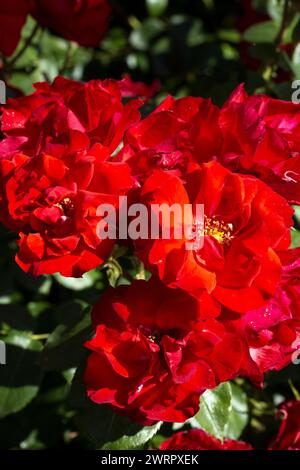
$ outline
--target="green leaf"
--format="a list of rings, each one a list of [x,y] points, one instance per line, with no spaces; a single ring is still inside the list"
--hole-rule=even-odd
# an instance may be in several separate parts
[[[291,247],[289,248],[296,248],[300,247],[300,231],[298,230],[292,230],[291,233],[292,242],[291,243]]]
[[[272,19],[276,22],[280,24],[282,20],[284,9],[285,0],[267,0],[267,12]],[[265,4],[265,0],[263,0],[262,4]]]
[[[122,268],[116,258],[110,257],[106,264],[106,268],[107,268],[106,272],[107,276],[110,286],[114,287],[114,288],[118,286],[123,284],[122,279],[123,281],[123,275],[122,277],[123,272]]]
[[[145,427],[138,432],[134,435],[130,436],[126,434],[119,439],[113,442],[106,443],[102,448],[102,450],[131,450],[144,445],[151,439],[152,439],[159,430],[163,422],[159,422],[154,425],[149,427]]]
[[[300,44],[297,44],[297,45],[294,50],[292,57],[290,61],[290,66],[296,78],[300,76]]]
[[[200,400],[200,410],[189,422],[192,427],[200,428],[221,440],[225,438],[239,439],[249,420],[249,414],[247,396],[240,386],[230,382],[219,385],[217,388],[208,391],[203,394]]]
[[[225,429],[228,422],[232,404],[231,405],[232,395],[231,388],[229,383],[221,383],[219,386],[212,390],[208,390],[200,397],[200,410],[190,421],[191,425],[195,427],[199,427],[220,440],[223,440],[225,436]]]
[[[60,308],[59,316],[64,323],[57,326],[48,339],[44,349],[40,355],[39,362],[42,367],[47,370],[66,370],[78,366],[85,354],[85,349],[83,344],[88,338],[92,332],[90,314],[90,309],[84,309],[80,302],[73,301],[65,304]],[[62,312],[65,308],[66,314],[63,320]]]
[[[300,229],[300,206],[293,206],[294,212],[294,218],[296,223],[296,227]]]
[[[45,448],[45,447],[42,442],[39,441],[38,436],[38,431],[36,430],[32,430],[26,439],[23,440],[20,444],[20,448],[23,450],[40,450]]]
[[[292,239],[291,248],[295,248],[300,247],[300,206],[293,206],[294,212],[294,217],[295,225],[294,227],[291,231],[291,237]]]
[[[159,16],[163,14],[167,8],[169,3],[168,0],[146,0],[146,4],[147,8],[148,11],[151,16]]]
[[[51,307],[51,305],[49,302],[43,301],[32,301],[34,302],[30,302],[27,304],[28,310],[30,314],[33,318],[37,318],[42,314],[47,311],[50,311]]]
[[[81,278],[74,278],[61,276],[60,274],[54,274],[53,276],[58,283],[62,286],[68,289],[75,291],[79,291],[93,287],[94,283],[101,277],[101,273],[97,270],[93,270],[84,274]]]
[[[300,39],[300,14],[298,11],[293,17],[285,30],[283,38],[283,42],[286,44],[293,43],[293,42],[297,43]]]
[[[273,21],[266,21],[254,25],[250,27],[245,31],[243,36],[244,40],[253,43],[273,43],[277,37],[279,29],[277,24]]]
[[[231,402],[231,408],[228,421],[225,427],[225,437],[232,439],[238,440],[240,437],[248,422],[249,418],[249,409],[248,405],[247,396],[245,392],[237,385],[231,382],[231,395],[232,393]]]
[[[31,402],[38,392],[43,373],[36,363],[38,355],[42,348],[41,342],[31,339],[29,334],[15,330],[10,330],[8,334],[2,338],[6,346],[6,364],[0,366],[0,419],[17,412],[22,409]]]

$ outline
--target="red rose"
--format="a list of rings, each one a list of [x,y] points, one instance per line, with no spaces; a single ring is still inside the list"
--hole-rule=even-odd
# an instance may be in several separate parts
[[[300,270],[300,248],[279,253],[283,268],[283,273],[274,296],[263,306],[258,309],[247,312],[241,317],[227,311],[222,313],[222,321],[226,328],[242,340],[244,337],[244,359],[241,368],[240,374],[248,377],[259,384],[263,383],[263,374],[270,370],[279,370],[290,363],[299,348],[300,340],[300,288],[299,284]]]
[[[125,194],[135,185],[127,164],[109,161],[112,153],[122,140],[125,129],[139,119],[138,107],[141,101],[133,100],[124,105],[118,81],[95,81],[83,84],[57,77],[53,85],[44,83],[36,85],[37,91],[29,96],[8,101],[7,105],[3,107],[2,128],[5,137],[0,146],[0,173],[1,181],[0,218],[6,226],[20,233],[21,239],[17,261],[23,269],[35,275],[46,273],[60,272],[67,276],[79,276],[102,263],[111,250],[113,241],[101,241],[96,234],[97,223],[101,220],[95,215],[99,204],[108,202],[118,206],[118,196]]]
[[[282,418],[282,420],[279,431],[274,443],[270,446],[270,450],[300,450],[300,401],[289,401],[281,406],[280,409],[279,414]]]
[[[209,318],[210,312],[204,304],[200,305],[196,300],[181,290],[170,290],[153,277],[149,282],[139,281],[128,287],[121,287],[116,290],[110,289],[102,295],[91,316],[96,333],[93,339],[87,342],[86,346],[93,351],[88,360],[85,376],[85,380],[88,396],[98,404],[109,403],[116,411],[144,424],[150,424],[160,420],[175,422],[182,422],[196,413],[199,405],[199,395],[208,388],[212,388],[222,381],[231,379],[239,368],[241,359],[241,346],[238,338],[227,333],[221,323]]]
[[[205,291],[212,295],[215,300],[236,312],[247,312],[264,304],[266,300],[274,295],[281,273],[281,263],[277,252],[288,248],[290,244],[290,230],[293,212],[285,200],[256,178],[232,173],[217,163],[211,162],[202,166],[187,176],[185,183],[175,176],[158,169],[146,181],[141,192],[141,201],[150,205],[166,203],[170,206],[175,203],[180,205],[183,213],[186,204],[192,204],[194,213],[196,204],[204,204],[205,224],[203,232],[204,246],[193,250],[187,250],[186,244],[188,240],[184,235],[178,240],[175,236],[175,226],[170,225],[171,239],[137,240],[137,251],[150,268],[156,266],[161,279],[171,287],[179,287],[196,296],[200,295]],[[162,224],[167,222],[160,220]]]
[[[221,132],[219,128],[219,109],[208,100],[200,98],[189,97],[176,100],[169,96],[157,109],[126,133],[124,147],[118,157],[128,162],[136,176],[142,181],[155,169],[159,168],[180,176],[192,170],[197,161],[205,162],[210,160],[220,153],[222,140]]]
[[[111,12],[111,8],[108,0],[34,0],[31,14],[40,24],[49,28],[59,35],[65,38],[76,42],[83,46],[94,47],[98,45],[107,29],[109,16]]]
[[[230,439],[226,439],[222,442],[212,436],[208,434],[204,431],[199,429],[194,429],[187,431],[179,432],[175,434],[170,438],[161,444],[160,450],[219,450],[253,450],[252,445],[239,441],[232,440]]]
[[[265,95],[248,96],[243,86],[239,86],[222,108],[220,118],[220,125],[222,129],[224,142],[220,161],[234,171],[255,174],[292,203],[300,204],[300,106],[294,103],[271,98]]]
[[[134,82],[129,75],[125,74],[122,80],[118,82],[120,87],[121,93],[124,98],[128,98],[137,97],[144,98],[146,101],[152,98],[160,89],[160,84],[158,80],[154,80],[151,85],[147,85],[142,82]]]
[[[87,155],[79,155],[68,161],[44,154],[32,157],[19,154],[8,160],[1,160],[1,171],[5,176],[5,185],[0,217],[3,223],[15,231],[20,232],[19,251],[15,260],[24,270],[36,276],[58,272],[65,276],[78,277],[101,264],[109,254],[114,244],[113,240],[100,240],[97,235],[97,223],[102,219],[96,214],[99,204],[109,203],[118,208],[118,196],[127,192],[133,186],[133,180],[126,164],[109,162],[102,159],[101,151],[96,148]]]
[[[36,91],[32,94],[23,98],[9,99],[7,104],[2,107],[1,129],[6,138],[0,143],[0,157],[9,157],[20,150],[28,155],[37,155],[44,152],[56,157],[61,157],[65,158],[77,152],[83,152],[95,145],[101,145],[103,156],[109,156],[115,150],[122,140],[126,129],[139,120],[138,107],[143,103],[139,100],[132,100],[124,105],[122,101],[122,94],[119,82],[112,80],[102,81],[98,80],[82,83],[60,77],[57,77],[52,85],[44,83],[35,84]]]
[[[12,0],[8,1],[2,1],[0,5],[0,52],[5,55],[8,56],[12,55],[16,48],[20,39],[21,33],[22,28],[25,23],[28,12],[29,14],[30,4],[30,0]]]
[[[153,112],[126,133],[123,148],[117,158],[128,162],[136,176],[142,182],[157,168],[167,171],[184,179],[186,174],[194,170],[196,164],[216,160],[234,172],[250,174],[260,178],[292,203],[300,203],[300,126],[300,105],[271,98],[265,95],[260,95],[249,97],[242,86],[239,86],[221,109],[213,105],[211,101],[200,98],[189,97],[176,100],[170,96]]]

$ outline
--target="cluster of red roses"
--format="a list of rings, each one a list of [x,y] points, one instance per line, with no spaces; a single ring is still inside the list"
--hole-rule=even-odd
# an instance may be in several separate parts
[[[173,237],[175,226],[170,226],[171,239],[139,240],[131,246],[152,274],[151,281],[136,281],[132,285],[106,290],[91,313],[96,335],[86,345],[92,352],[88,361],[85,378],[88,395],[95,403],[108,403],[118,412],[147,425],[159,421],[182,422],[197,413],[200,393],[223,382],[242,375],[261,385],[265,371],[281,368],[290,362],[300,336],[299,292],[300,249],[290,249],[290,232],[293,225],[293,204],[300,204],[300,106],[261,95],[249,97],[241,85],[221,109],[205,99],[191,97],[176,99],[169,97],[147,117],[141,119],[139,107],[144,103],[139,94],[147,98],[152,90],[127,78],[121,81],[94,81],[83,84],[57,77],[53,85],[39,83],[32,95],[9,101],[2,109],[2,140],[0,144],[0,219],[10,229],[20,234],[17,262],[27,272],[37,275],[59,272],[65,276],[78,276],[100,265],[109,256],[114,241],[98,239],[96,228],[99,221],[97,206],[108,202],[118,208],[119,195],[128,195],[134,202],[189,205],[205,204],[204,246],[186,251],[186,240]]]
[[[94,47],[98,45],[104,34],[107,28],[109,16],[111,12],[111,8],[108,0],[11,0],[9,1],[2,1],[0,5],[0,21],[1,25],[0,36],[0,52],[7,56],[12,55],[17,46],[20,39],[21,31],[29,14],[41,25],[52,30],[57,34],[65,38],[76,42],[83,46]]]
[[[222,442],[200,429],[193,429],[186,432],[180,432],[175,434],[169,439],[162,443],[160,449],[163,450],[229,450],[240,451],[253,450],[252,446],[244,442],[226,439]],[[269,450],[300,450],[300,401],[290,401],[281,406],[278,414],[282,419],[278,433],[276,437],[269,447]]]

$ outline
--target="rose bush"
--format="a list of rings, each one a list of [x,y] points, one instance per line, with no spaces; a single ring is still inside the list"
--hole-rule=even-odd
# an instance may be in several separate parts
[[[299,76],[299,1],[238,2],[190,2],[183,13],[182,2],[155,1],[127,2],[100,0],[13,0],[0,5],[0,273],[0,421],[1,447],[16,449],[67,448],[179,450],[299,450],[299,376],[298,371],[300,335],[300,213],[299,82],[288,83]],[[103,215],[102,204],[114,209],[115,222]],[[118,197],[128,196],[129,213],[124,217],[125,202]],[[159,233],[150,238],[153,220]],[[118,216],[130,232],[127,240]],[[133,227],[147,236],[131,236]],[[150,210],[143,220],[143,209]]]
[[[130,245],[152,273],[152,280],[105,292],[93,311],[92,316],[96,335],[85,345],[93,351],[88,361],[85,377],[88,395],[97,404],[108,403],[118,412],[146,425],[160,421],[183,422],[198,411],[200,395],[221,383],[245,375],[255,383],[261,384],[267,371],[280,368],[289,363],[296,349],[300,331],[297,296],[298,290],[299,250],[289,250],[293,211],[287,200],[261,179],[259,171],[249,168],[256,176],[247,174],[242,165],[247,157],[238,150],[237,142],[248,129],[246,118],[237,120],[239,126],[246,125],[241,131],[228,124],[231,105],[244,103],[238,97],[247,98],[241,87],[221,110],[208,101],[198,98],[168,99],[149,116],[141,120],[138,108],[144,103],[139,99],[130,99],[125,105],[121,97],[133,98],[140,93],[147,101],[154,91],[142,84],[135,84],[128,77],[121,81],[94,81],[83,84],[57,77],[52,86],[41,82],[32,95],[12,100],[3,108],[1,154],[1,221],[20,236],[17,262],[25,271],[35,275],[57,273],[75,278],[103,264],[113,250],[115,239],[98,239],[97,226],[101,219],[97,212],[99,204],[110,203],[118,210],[119,196],[129,194],[131,200],[144,203],[152,209],[154,204],[179,205],[183,212],[189,207],[189,220],[196,229],[192,237],[175,237],[177,226],[170,222],[170,239],[138,240]],[[204,206],[204,226],[198,227],[197,203]],[[187,244],[198,242],[197,229],[203,240],[203,246],[188,249]],[[156,214],[162,230],[166,221]],[[267,131],[259,120],[263,140]],[[124,136],[124,146],[113,155]],[[181,316],[181,309],[189,312],[190,318]],[[259,106],[262,115],[269,113]],[[271,126],[273,117],[265,121]],[[262,96],[257,99],[270,103]],[[294,163],[298,156],[289,158]],[[278,117],[286,123],[288,118]]]

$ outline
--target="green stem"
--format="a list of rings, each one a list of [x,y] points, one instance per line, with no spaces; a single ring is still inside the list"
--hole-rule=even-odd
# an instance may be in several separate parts
[[[300,394],[299,392],[294,385],[291,379],[288,379],[288,383],[293,394],[296,400],[300,400]]]
[[[287,26],[289,16],[289,12],[290,0],[285,0],[280,27],[277,35],[274,42],[276,53],[275,57],[267,63],[265,68],[263,72],[263,76],[264,80],[268,83],[272,80],[278,68],[278,63],[280,56],[280,46],[282,43],[285,30]]]
[[[35,335],[31,335],[31,339],[34,340],[47,340],[49,338],[49,334],[33,334]]]
[[[275,41],[276,46],[279,47],[282,42],[284,33],[287,25],[288,19],[289,8],[290,0],[285,0],[284,6],[283,9],[282,19],[279,31]]]
[[[12,58],[10,62],[7,63],[7,67],[11,70],[13,66],[23,55],[27,49],[30,45],[35,36],[38,31],[40,27],[38,23],[36,23],[31,33],[25,41],[23,45],[17,54]]]

